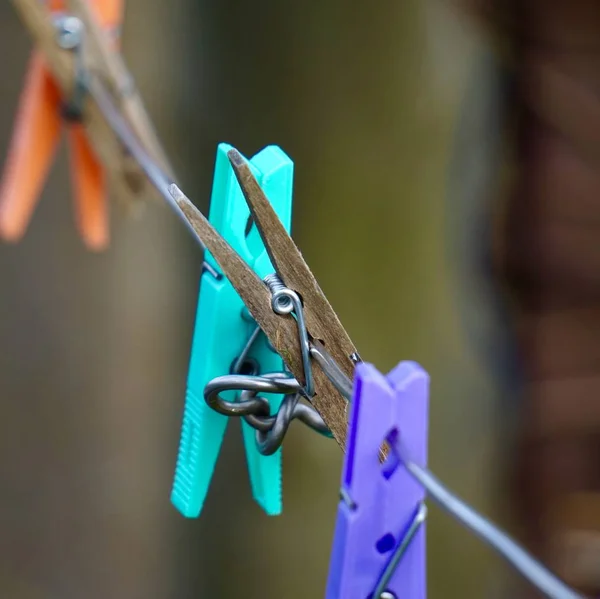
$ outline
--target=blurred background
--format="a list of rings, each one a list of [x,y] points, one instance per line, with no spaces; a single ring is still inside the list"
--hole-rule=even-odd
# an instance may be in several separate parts
[[[488,50],[475,27],[442,0],[367,3],[266,1],[262,3],[128,0],[122,49],[186,193],[206,212],[217,144],[228,141],[249,157],[268,144],[279,144],[295,161],[294,237],[364,359],[387,371],[402,359],[418,360],[431,374],[430,467],[470,503],[506,526],[511,520],[503,501],[503,467],[511,447],[507,365],[502,358],[501,326],[484,284],[473,273],[498,143],[497,99],[500,82],[486,63]],[[202,255],[177,219],[162,206],[150,205],[139,219],[125,221],[114,210],[111,250],[97,256],[84,250],[73,225],[71,188],[63,148],[25,239],[16,246],[0,245],[0,595],[12,599],[188,599],[200,597],[323,597],[336,512],[342,455],[337,445],[295,424],[284,445],[284,515],[269,519],[251,500],[238,422],[230,425],[209,497],[200,520],[185,521],[169,502],[178,441]],[[432,506],[428,528],[429,598],[495,596],[506,574],[494,557],[463,529]],[[0,82],[0,146],[7,147],[31,45],[10,4],[0,6],[0,46],[3,57]]]

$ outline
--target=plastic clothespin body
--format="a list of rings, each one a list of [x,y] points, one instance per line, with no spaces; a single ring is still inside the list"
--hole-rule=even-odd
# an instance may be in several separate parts
[[[414,362],[402,362],[385,377],[370,364],[361,363],[356,366],[346,457],[342,477],[341,501],[339,505],[326,595],[326,599],[377,599],[381,597],[401,599],[426,599],[426,566],[424,514],[424,490],[407,472],[398,453],[398,440],[414,460],[423,465],[427,462],[428,394],[429,376]],[[390,450],[385,464],[379,462],[379,449],[386,440]],[[385,587],[378,588],[387,571]],[[373,597],[376,589],[380,597]]]
[[[239,356],[256,326],[254,322],[242,316],[245,306],[225,276],[218,280],[206,270],[202,275],[189,371],[182,431],[171,501],[185,517],[195,517],[199,515],[205,500],[229,418],[212,410],[206,403],[203,396],[204,387],[212,378],[229,373],[233,363]],[[260,235],[249,219],[250,213],[227,156],[230,145],[220,143],[217,153],[209,219],[215,228],[261,278],[274,271]],[[278,146],[268,146],[250,160],[249,164],[287,231],[291,228],[293,177],[293,162]],[[282,512],[281,449],[269,456],[262,456],[257,449],[254,430],[243,421],[242,428],[253,497],[268,515],[278,515]],[[248,356],[258,363],[261,373],[282,371],[284,366],[281,357],[270,349],[263,334],[259,334]],[[266,394],[274,414],[279,407],[284,395]],[[220,273],[218,266],[208,251],[204,258]],[[222,393],[224,399],[234,400],[234,392]]]

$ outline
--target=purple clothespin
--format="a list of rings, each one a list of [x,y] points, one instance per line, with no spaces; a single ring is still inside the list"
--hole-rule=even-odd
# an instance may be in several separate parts
[[[326,599],[426,599],[425,520],[426,518],[425,491],[407,472],[400,457],[400,447],[418,464],[426,466],[427,456],[429,375],[415,362],[402,362],[385,377],[372,364],[360,363],[356,366],[346,456],[342,475],[341,500],[339,505],[326,595]],[[379,449],[386,441],[390,452],[384,464],[379,462]]]

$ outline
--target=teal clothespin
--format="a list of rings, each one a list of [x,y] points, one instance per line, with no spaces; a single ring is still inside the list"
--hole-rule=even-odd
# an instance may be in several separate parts
[[[202,273],[190,364],[181,437],[171,501],[185,517],[198,517],[205,500],[229,418],[214,411],[205,403],[203,395],[205,385],[216,376],[227,375],[257,325],[243,316],[244,303],[220,270],[210,253],[206,252],[205,259],[222,276],[218,279],[208,271]],[[240,256],[263,278],[274,270],[256,227],[250,224],[250,212],[227,156],[231,146],[220,143],[217,153],[209,216],[210,222]],[[278,146],[267,146],[249,161],[250,167],[288,232],[291,226],[293,175],[293,162]],[[278,515],[282,512],[281,449],[269,456],[260,455],[256,446],[254,429],[243,421],[242,428],[253,497],[268,515]],[[265,337],[261,332],[248,355],[259,363],[261,372],[283,371],[283,359],[268,347]],[[268,394],[273,414],[279,407],[284,396]],[[233,392],[223,394],[224,399],[233,400]]]

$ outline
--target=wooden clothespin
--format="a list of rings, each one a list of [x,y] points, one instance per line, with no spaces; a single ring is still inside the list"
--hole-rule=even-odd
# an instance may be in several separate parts
[[[124,0],[93,0],[92,4],[81,0],[51,0],[45,3],[34,0],[12,0],[19,14],[34,38],[37,47],[32,57],[0,191],[0,238],[16,242],[24,233],[36,204],[61,132],[61,106],[69,106],[70,99],[77,102],[70,112],[69,137],[71,148],[71,167],[76,204],[78,227],[86,245],[91,249],[99,250],[105,248],[109,240],[106,186],[107,181],[123,207],[130,210],[139,206],[152,190],[140,168],[126,153],[89,92],[94,85],[104,86],[136,135],[147,151],[168,174],[172,172],[130,76],[119,56],[115,42],[120,30],[124,8]],[[75,24],[82,27],[80,32],[68,29]],[[73,43],[72,37],[78,33],[80,37]]]

